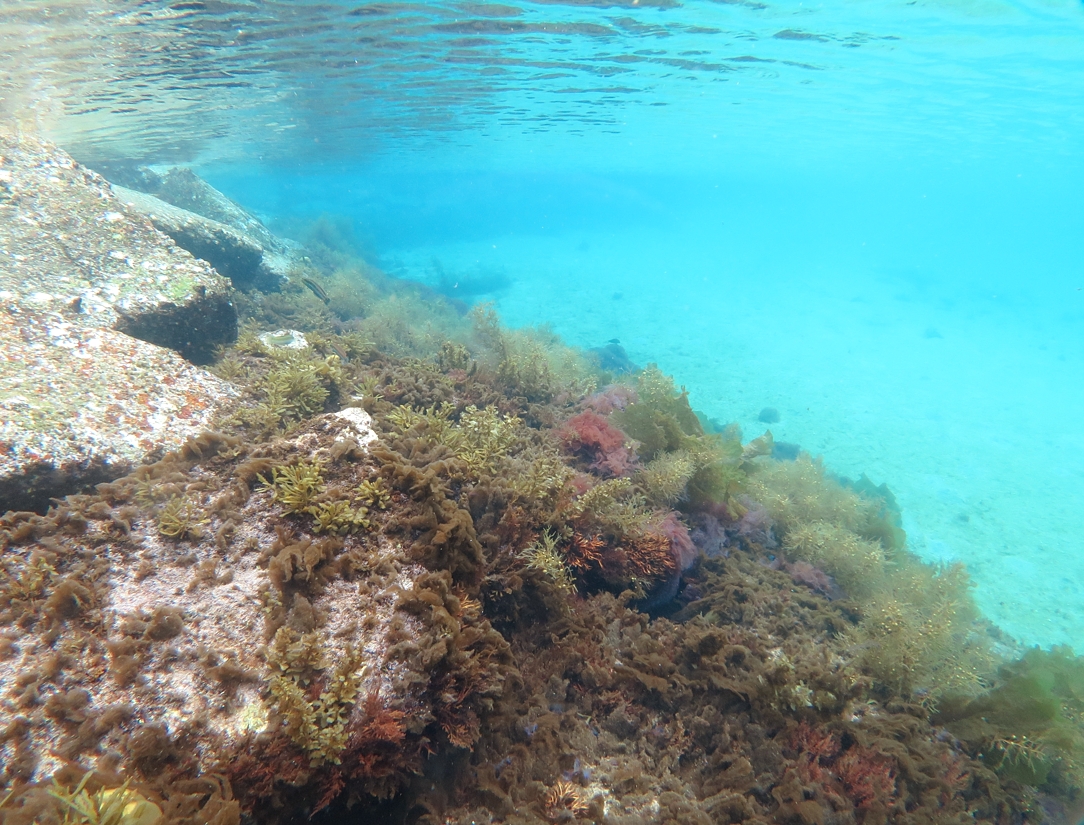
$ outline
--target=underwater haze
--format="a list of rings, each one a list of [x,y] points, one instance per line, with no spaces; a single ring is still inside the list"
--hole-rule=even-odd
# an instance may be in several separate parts
[[[392,275],[419,280],[467,303],[492,302],[510,325],[549,324],[572,345],[595,348],[617,340],[635,364],[656,363],[688,389],[693,406],[721,424],[738,422],[747,440],[770,428],[777,441],[800,445],[842,475],[887,484],[902,508],[909,547],[928,561],[965,563],[985,615],[1024,644],[1084,646],[1084,4],[1077,0],[611,0],[486,3],[184,2],[18,2],[0,1],[0,113],[42,130],[83,162],[183,163],[287,235],[322,217],[352,248]]]

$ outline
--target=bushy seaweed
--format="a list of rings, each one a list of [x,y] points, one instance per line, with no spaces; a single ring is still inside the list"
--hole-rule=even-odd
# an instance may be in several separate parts
[[[1084,793],[1084,657],[1075,656],[1069,647],[1059,647],[1051,650],[1031,649],[1020,658],[999,667],[995,686],[978,696],[954,694],[942,698],[936,720],[964,740],[975,754],[1003,777],[1033,786],[1045,786],[1063,796]]]

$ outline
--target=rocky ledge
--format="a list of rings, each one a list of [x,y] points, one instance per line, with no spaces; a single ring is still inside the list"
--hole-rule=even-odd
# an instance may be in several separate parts
[[[0,509],[43,509],[49,499],[122,474],[134,464],[175,447],[208,426],[219,407],[235,393],[229,385],[192,365],[209,361],[216,346],[235,340],[237,323],[228,282],[205,262],[196,259],[115,197],[106,181],[55,147],[36,138],[0,134],[0,348],[4,356],[0,370]]]

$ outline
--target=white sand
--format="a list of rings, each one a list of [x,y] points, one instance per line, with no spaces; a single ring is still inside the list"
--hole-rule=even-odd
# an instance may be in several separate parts
[[[763,406],[777,407],[782,421],[770,426],[777,440],[797,442],[841,474],[886,482],[900,501],[911,548],[930,561],[962,561],[970,571],[982,611],[1025,644],[1084,646],[1084,407],[1081,332],[1057,320],[1058,302],[1080,296],[1048,296],[1044,304],[982,290],[920,284],[898,277],[800,266],[773,272],[748,257],[734,261],[718,246],[708,249],[692,233],[685,244],[671,232],[664,240],[636,232],[606,237],[503,238],[493,242],[432,247],[400,255],[403,272],[422,278],[435,256],[449,272],[502,268],[514,279],[511,287],[493,296],[505,320],[514,325],[548,322],[574,345],[597,346],[618,337],[636,363],[654,361],[690,389],[693,406],[724,422],[738,421],[749,438],[765,429],[756,419]]]

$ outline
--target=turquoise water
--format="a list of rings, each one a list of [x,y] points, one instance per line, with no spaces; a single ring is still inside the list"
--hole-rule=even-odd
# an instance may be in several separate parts
[[[572,343],[592,347],[618,337],[636,363],[656,362],[690,389],[693,405],[756,436],[763,406],[780,410],[775,438],[800,444],[841,473],[888,483],[903,507],[911,547],[927,559],[965,562],[986,615],[1025,643],[1084,645],[1084,6],[1078,2],[728,2],[351,3],[0,3],[2,49],[15,57],[0,76],[1,111],[44,130],[80,159],[191,163],[207,179],[280,229],[328,213],[352,228],[357,248],[392,274],[456,286],[466,300],[492,300],[510,324],[549,323]]]

